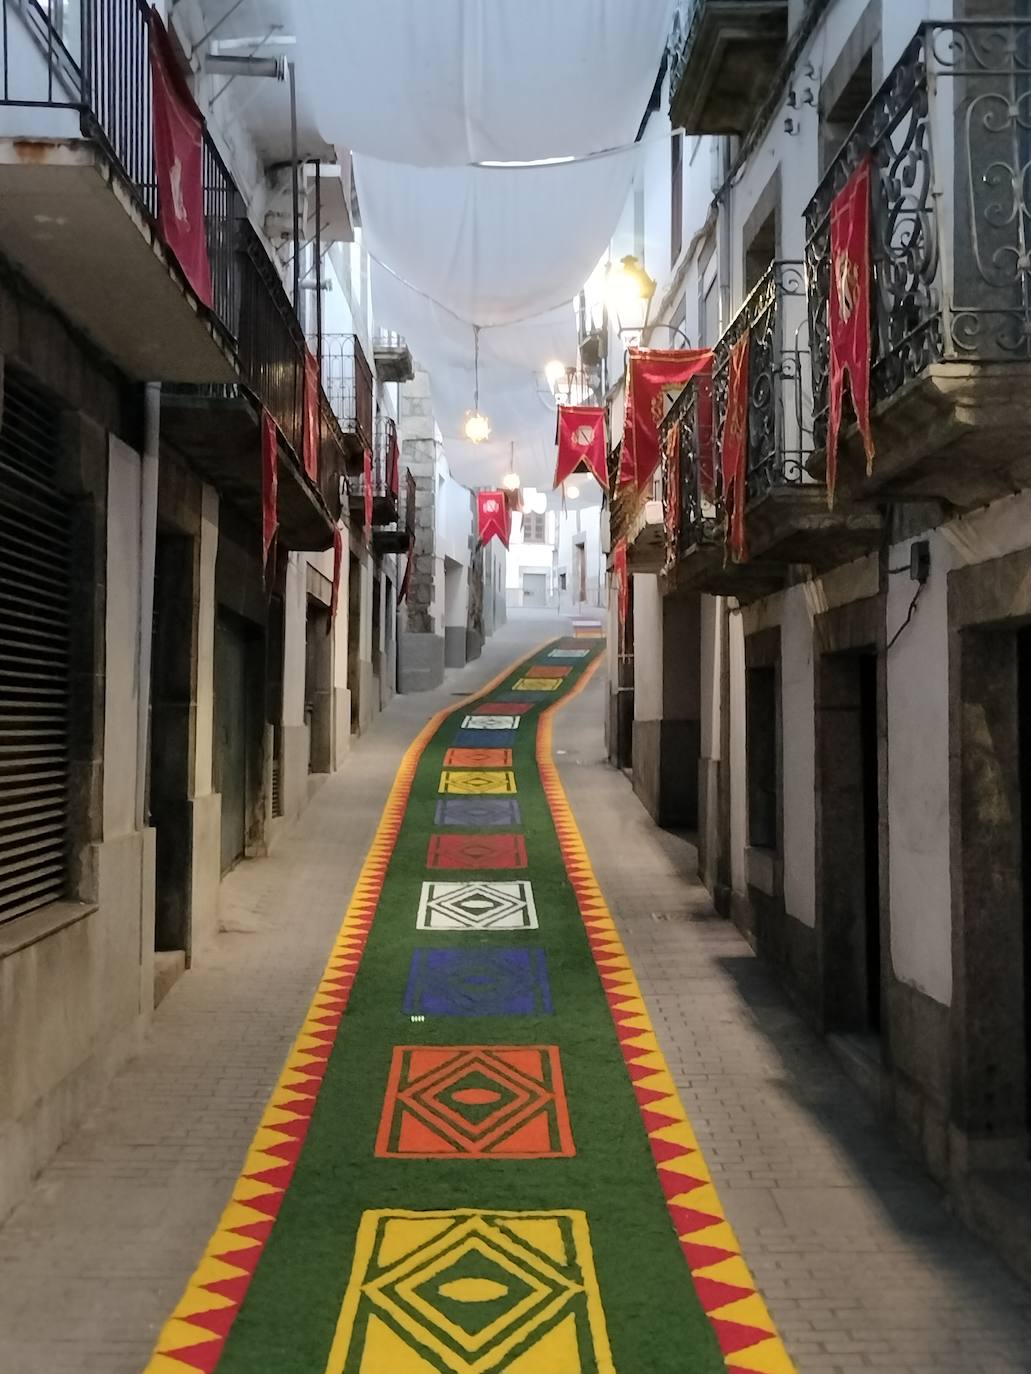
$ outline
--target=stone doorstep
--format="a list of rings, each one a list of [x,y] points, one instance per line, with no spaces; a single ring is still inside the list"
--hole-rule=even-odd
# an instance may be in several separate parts
[[[993,1248],[1024,1282],[1031,1284],[1031,1158],[1025,1163],[1006,1170],[974,1172],[958,1179],[954,1186],[959,1212],[964,1221]]]
[[[177,981],[186,972],[186,951],[176,950],[174,951],[156,951],[154,955],[154,998],[153,1005],[155,1010],[168,994]]]

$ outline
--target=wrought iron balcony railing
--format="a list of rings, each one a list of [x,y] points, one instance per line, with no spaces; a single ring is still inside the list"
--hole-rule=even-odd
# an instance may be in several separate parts
[[[157,180],[154,160],[153,119],[145,0],[78,0],[74,7],[65,0],[0,0],[0,106],[56,111],[65,110],[77,113],[82,136],[99,145],[117,170],[139,208],[154,226],[157,218]],[[205,133],[203,167],[205,216],[213,295],[212,319],[230,338],[235,337],[234,324],[238,311],[238,282],[235,264],[235,224],[242,211],[238,190],[212,140]],[[33,63],[14,62],[13,37],[16,24],[35,48],[39,59]]]
[[[698,373],[684,387],[672,404],[659,428],[660,443],[663,455],[661,467],[663,508],[667,515],[666,532],[666,567],[670,568],[685,556],[693,546],[716,543],[722,536],[723,510],[718,467],[714,457],[712,417],[712,382],[709,373]],[[679,521],[673,526],[668,517],[672,509],[679,510]]]
[[[923,24],[852,130],[806,210],[815,432],[817,447],[824,447],[827,423],[829,367],[830,220],[832,201],[866,157],[872,158],[871,232],[872,260],[872,403],[885,402],[935,362],[1002,363],[1031,360],[1031,194],[1028,177],[1031,140],[1031,21],[998,19]]]
[[[364,450],[374,446],[374,419],[375,397],[373,373],[358,339],[354,334],[323,335],[322,380],[327,396],[352,453],[360,457]]]
[[[720,453],[728,406],[728,385],[732,350],[745,335],[749,335],[748,371],[747,484],[750,503],[778,486],[798,486],[812,481],[805,468],[812,446],[808,397],[803,396],[802,385],[808,351],[805,345],[806,321],[806,297],[803,264],[784,261],[772,263],[714,348],[712,368],[715,448]]]

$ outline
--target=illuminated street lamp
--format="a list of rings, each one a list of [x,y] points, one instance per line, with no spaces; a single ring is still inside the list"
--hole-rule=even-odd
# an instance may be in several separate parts
[[[479,326],[474,326],[474,406],[472,411],[467,412],[464,421],[464,433],[466,438],[475,445],[484,442],[490,437],[491,432],[488,418],[479,411]]]
[[[606,275],[605,290],[607,304],[616,316],[620,334],[628,331],[641,332],[645,329],[651,302],[656,289],[656,284],[635,255],[627,255],[617,264],[610,264]]]

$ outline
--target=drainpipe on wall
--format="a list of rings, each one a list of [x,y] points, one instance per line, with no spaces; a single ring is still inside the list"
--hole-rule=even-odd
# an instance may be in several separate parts
[[[141,458],[140,511],[140,592],[137,650],[137,676],[138,698],[135,821],[139,831],[147,824],[147,784],[151,695],[152,638],[156,553],[160,428],[161,383],[150,382],[144,386],[144,434]]]

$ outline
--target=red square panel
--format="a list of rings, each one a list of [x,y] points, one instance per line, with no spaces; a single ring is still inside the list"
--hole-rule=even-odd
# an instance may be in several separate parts
[[[513,761],[512,750],[503,748],[491,748],[460,747],[450,749],[445,753],[444,766],[452,768],[498,768],[511,767]]]
[[[496,834],[468,835],[441,834],[431,836],[426,863],[430,869],[468,870],[493,869],[525,869],[528,863],[524,837],[519,834]]]
[[[505,715],[523,715],[534,708],[534,703],[488,701],[477,705],[470,714]]]
[[[563,678],[569,675],[572,670],[571,666],[553,666],[546,664],[538,664],[530,667],[523,675],[527,678],[542,678],[546,679]]]

